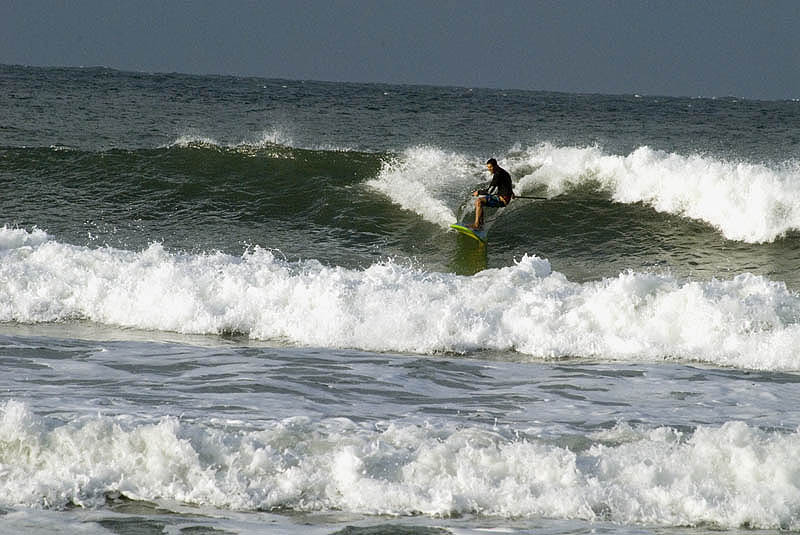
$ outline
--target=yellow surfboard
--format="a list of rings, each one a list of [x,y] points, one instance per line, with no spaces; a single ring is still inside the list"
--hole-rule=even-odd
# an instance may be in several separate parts
[[[468,236],[480,242],[485,244],[487,241],[487,231],[482,229],[480,230],[474,230],[470,227],[459,224],[451,224],[450,228],[454,229],[460,233],[464,235]]]

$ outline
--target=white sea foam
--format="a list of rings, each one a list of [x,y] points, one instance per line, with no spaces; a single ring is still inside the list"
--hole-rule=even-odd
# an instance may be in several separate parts
[[[228,430],[166,417],[154,422],[137,422],[128,417],[93,416],[62,423],[44,422],[20,402],[7,401],[0,406],[0,504],[7,506],[59,507],[69,503],[86,506],[102,505],[108,492],[143,500],[162,499],[241,510],[287,508],[303,511],[346,511],[359,513],[400,515],[411,514],[444,515],[466,513],[506,517],[572,518],[676,526],[710,523],[725,527],[800,528],[800,459],[795,455],[800,443],[799,433],[768,433],[737,421],[684,433],[671,428],[639,429],[623,425],[597,435],[589,448],[576,452],[556,443],[516,438],[514,430],[427,424],[357,424],[344,418],[315,421],[304,417],[277,421],[259,430]]]
[[[771,242],[791,231],[800,230],[800,164],[794,162],[772,165],[727,161],[705,155],[686,156],[640,147],[627,156],[610,155],[595,147],[558,147],[547,143],[516,152],[510,163],[512,173],[518,180],[518,191],[541,185],[546,186],[551,194],[559,194],[575,185],[594,181],[610,193],[615,201],[626,203],[644,202],[657,210],[704,221],[717,228],[729,239],[754,243]],[[514,168],[522,170],[524,176],[514,172]]]
[[[139,252],[105,248],[95,249],[42,240],[38,244],[5,250],[0,258],[0,321],[30,323],[84,319],[108,325],[196,334],[242,332],[255,339],[282,340],[303,345],[358,348],[367,350],[430,353],[446,351],[513,350],[539,358],[573,356],[589,358],[636,360],[687,359],[745,368],[800,370],[800,297],[782,283],[745,273],[729,280],[683,281],[662,275],[627,272],[616,277],[578,284],[551,270],[548,260],[526,255],[513,266],[486,270],[470,277],[431,272],[390,261],[380,262],[362,270],[325,266],[316,261],[288,262],[259,247],[238,258],[220,253],[195,255],[171,253],[156,243]],[[0,229],[0,243],[10,243],[9,233],[20,243],[19,230]],[[492,299],[474,299],[478,295],[493,295]]]
[[[294,142],[292,138],[282,131],[277,129],[270,130],[264,130],[256,140],[251,144],[259,147],[263,147],[271,145],[280,145],[289,147],[293,146]],[[245,142],[239,143],[244,145]]]
[[[36,246],[48,241],[52,238],[44,231],[35,227],[31,232],[24,229],[16,228],[10,228],[5,224],[0,231],[0,251],[3,251],[28,246]]]
[[[470,188],[474,187],[479,169],[476,163],[461,155],[430,147],[414,147],[406,150],[397,157],[384,163],[377,177],[367,184],[386,195],[395,203],[408,210],[414,211],[426,220],[446,228],[456,221],[456,216],[448,204],[448,194],[455,190],[463,190],[463,197],[468,198]]]

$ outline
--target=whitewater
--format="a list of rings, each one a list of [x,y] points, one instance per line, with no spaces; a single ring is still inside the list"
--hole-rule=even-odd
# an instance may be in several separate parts
[[[553,271],[547,260],[525,255],[514,266],[486,270],[472,277],[426,271],[410,264],[388,260],[357,270],[326,266],[316,261],[288,262],[259,247],[237,258],[222,253],[195,255],[170,253],[157,243],[138,253],[107,248],[92,249],[62,244],[41,234],[1,228],[0,243],[9,244],[1,251],[0,289],[6,297],[0,307],[0,321],[30,324],[82,320],[122,327],[193,334],[240,333],[257,340],[289,341],[300,345],[384,351],[427,353],[513,350],[536,358],[679,359],[758,369],[800,370],[799,339],[800,297],[780,283],[746,273],[729,280],[704,282],[680,281],[667,276],[629,272],[610,279],[578,284]],[[482,294],[492,295],[490,300],[473,298]]]
[[[451,515],[470,513],[508,517],[544,516],[650,524],[684,525],[711,522],[724,527],[747,526],[798,529],[796,509],[800,496],[796,450],[800,443],[799,435],[762,432],[743,423],[730,423],[718,428],[702,427],[689,434],[668,427],[644,430],[622,425],[590,435],[591,445],[579,452],[543,441],[509,436],[508,429],[456,428],[387,423],[366,426],[342,419],[313,422],[306,418],[283,419],[259,431],[246,430],[231,433],[166,417],[155,423],[134,424],[117,418],[87,418],[49,430],[23,405],[10,401],[1,408],[0,430],[7,439],[2,461],[12,465],[0,486],[5,494],[27,504],[58,505],[65,501],[83,507],[106,503],[110,488],[132,499],[160,498],[217,507],[251,510],[287,507],[300,511],[338,510],[375,515]]]

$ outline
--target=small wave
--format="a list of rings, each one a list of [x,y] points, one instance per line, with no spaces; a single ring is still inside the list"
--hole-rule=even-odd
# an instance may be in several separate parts
[[[554,443],[518,438],[512,429],[394,423],[358,424],[343,418],[314,421],[303,417],[277,421],[260,430],[229,429],[167,417],[154,422],[137,422],[129,417],[90,416],[63,423],[45,422],[22,403],[11,400],[0,405],[0,461],[5,469],[0,480],[0,504],[8,506],[53,507],[102,505],[110,493],[138,500],[162,499],[241,510],[345,511],[363,514],[436,515],[477,514],[481,516],[575,518],[635,524],[681,526],[709,523],[723,527],[799,529],[800,488],[799,433],[768,433],[739,421],[716,427],[700,427],[690,433],[669,428],[637,429],[623,424],[599,434],[585,450],[576,451]]]
[[[261,138],[250,141],[241,141],[234,143],[223,143],[212,137],[194,134],[185,134],[180,136],[174,141],[162,147],[168,149],[176,148],[183,149],[203,149],[235,153],[245,156],[267,155],[271,158],[280,159],[294,159],[293,147],[290,139],[282,137],[278,132],[267,134],[266,132]]]
[[[626,156],[610,155],[595,147],[556,147],[549,143],[513,153],[510,166],[516,177],[523,173],[518,185],[522,189],[546,186],[551,194],[557,195],[577,185],[593,183],[610,192],[615,201],[626,203],[644,202],[659,211],[703,221],[717,228],[728,239],[753,243],[771,242],[791,231],[800,230],[800,164],[789,162],[772,166],[743,162],[733,162],[702,155],[685,156],[641,147]]]
[[[194,334],[245,333],[254,339],[288,341],[301,345],[429,354],[486,350],[516,351],[537,358],[575,357],[640,361],[683,359],[744,368],[800,370],[800,297],[782,283],[749,274],[709,282],[681,281],[668,276],[627,272],[616,277],[578,284],[551,270],[548,260],[526,255],[513,266],[486,270],[470,277],[431,272],[387,260],[361,270],[325,266],[316,261],[288,262],[259,247],[239,257],[219,253],[194,255],[171,253],[156,243],[139,252],[79,247],[5,229],[0,232],[0,242],[37,244],[7,251],[0,258],[0,321],[30,323],[84,319],[108,325]]]

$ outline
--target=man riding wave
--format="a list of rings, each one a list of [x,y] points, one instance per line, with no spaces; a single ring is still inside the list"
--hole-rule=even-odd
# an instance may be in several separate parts
[[[504,207],[508,205],[514,196],[511,177],[509,173],[498,165],[495,158],[491,158],[486,162],[487,168],[493,177],[488,189],[486,190],[477,190],[472,193],[475,198],[475,221],[471,228],[478,231],[483,225],[483,207]]]

